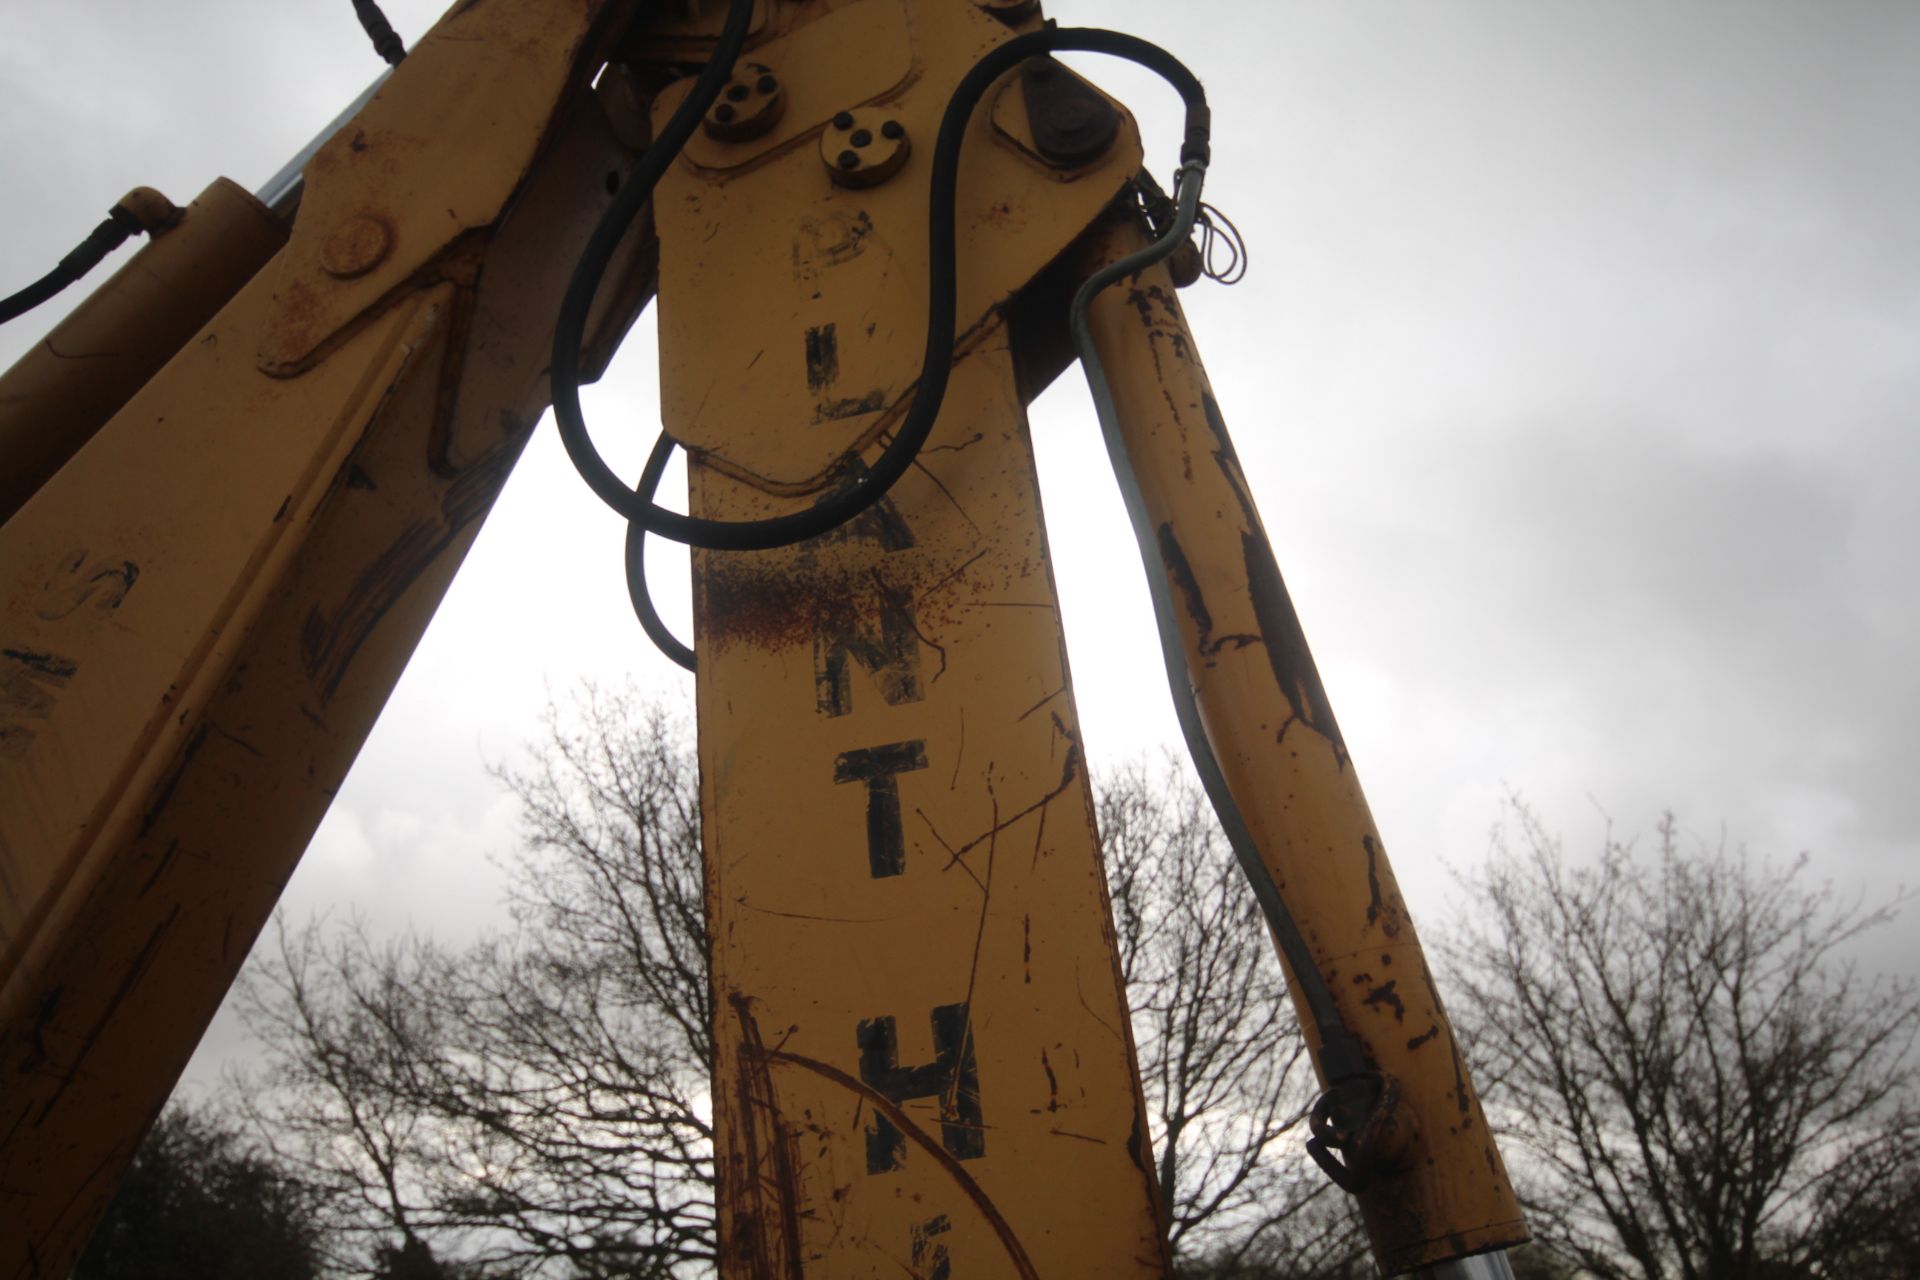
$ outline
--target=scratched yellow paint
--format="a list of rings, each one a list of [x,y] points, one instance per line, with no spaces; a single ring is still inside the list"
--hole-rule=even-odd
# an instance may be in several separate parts
[[[227,989],[543,408],[551,322],[571,264],[610,197],[592,176],[632,163],[590,101],[566,93],[594,14],[577,0],[469,7],[420,44],[324,162],[316,162],[292,242],[0,528],[0,1176],[0,1278],[64,1275]],[[336,282],[317,267],[315,246],[342,220],[371,210],[394,227],[392,271]],[[454,156],[491,149],[493,163],[461,165],[460,191],[423,197],[405,158],[423,149]]]
[[[1132,1057],[1089,815],[1086,779],[1037,515],[1030,457],[1007,354],[995,334],[957,371],[952,406],[935,443],[962,444],[903,482],[890,510],[802,553],[702,558],[698,600],[702,756],[721,1051],[716,1109],[724,1135],[726,1236],[790,1231],[811,1274],[885,1274],[884,1260],[950,1255],[954,1275],[1159,1274],[1161,1260]],[[879,1018],[892,1018],[897,1066],[950,1063],[909,1087],[876,1075],[863,1043]],[[908,1140],[877,1170],[868,1152],[882,1114]],[[702,507],[722,510],[728,482],[703,470],[697,488]],[[965,1008],[964,1043],[937,1032],[936,1009]],[[889,617],[908,621],[907,645],[887,645]],[[845,691],[834,687],[836,646],[847,641]],[[887,771],[858,769],[878,753]],[[758,1274],[730,1252],[735,1273]]]
[[[1032,462],[1005,324],[994,309],[1085,228],[1139,163],[1131,133],[1103,163],[1065,183],[995,129],[983,104],[962,165],[960,359],[929,447],[882,507],[801,548],[762,553],[702,553],[695,557],[700,747],[714,949],[723,1274],[731,1276],[1161,1276],[1168,1268]],[[832,479],[835,462],[897,423],[917,372],[926,309],[927,159],[945,98],[965,68],[1008,32],[970,4],[869,2],[839,10],[842,25],[867,10],[882,38],[903,6],[915,39],[915,76],[870,104],[856,82],[838,106],[882,109],[904,122],[916,150],[902,174],[868,191],[834,187],[812,142],[727,166],[708,153],[678,168],[661,191],[663,392],[668,430],[701,450],[691,468],[693,510],[734,520],[791,509]],[[789,66],[778,43],[756,50],[798,97],[833,105],[834,95],[795,78],[834,75],[839,64]]]
[[[1284,584],[1167,271],[1156,266],[1120,282],[1095,300],[1089,317],[1093,336],[1112,381],[1122,432],[1174,591],[1191,678],[1209,739],[1257,847],[1333,995],[1342,1021],[1364,1043],[1371,1066],[1398,1081],[1416,1137],[1404,1171],[1379,1181],[1358,1198],[1378,1262],[1389,1275],[1526,1240],[1525,1225],[1360,784]],[[1118,223],[1099,247],[1100,261],[1114,260],[1146,244],[1137,227]],[[1311,1044],[1321,1037],[1305,1005],[1296,999]]]

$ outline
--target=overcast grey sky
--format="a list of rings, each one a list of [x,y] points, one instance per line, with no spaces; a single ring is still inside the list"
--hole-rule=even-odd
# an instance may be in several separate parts
[[[1217,131],[1208,198],[1236,219],[1253,248],[1246,284],[1188,290],[1184,300],[1415,915],[1436,923],[1450,906],[1443,865],[1478,858],[1507,789],[1524,795],[1578,848],[1597,841],[1602,809],[1629,832],[1673,808],[1688,832],[1782,858],[1807,849],[1838,888],[1884,896],[1911,874],[1920,834],[1912,727],[1920,710],[1916,403],[1920,388],[1920,4],[1885,2],[1641,3],[1057,0],[1052,16],[1145,34],[1180,54],[1208,83]],[[536,734],[539,706],[588,677],[686,697],[686,681],[650,649],[626,612],[617,523],[577,487],[548,425],[527,454],[289,891],[295,918],[329,907],[460,937],[496,914],[495,858],[513,850],[514,812],[484,770]],[[8,195],[0,291],[45,271],[129,185],[148,183],[183,201],[220,173],[255,187],[380,69],[346,2],[0,0],[0,184]],[[1096,763],[1175,740],[1140,576],[1078,374],[1069,374],[1033,408],[1082,721]],[[634,472],[658,421],[649,321],[588,405],[608,450]],[[1178,141],[1171,94],[1141,75],[1076,59],[1141,115],[1153,168],[1170,171]],[[1883,936],[1875,959],[1911,971],[1920,965],[1910,928]],[[59,310],[0,329],[0,359],[10,360]],[[411,42],[439,6],[390,0],[388,14]]]

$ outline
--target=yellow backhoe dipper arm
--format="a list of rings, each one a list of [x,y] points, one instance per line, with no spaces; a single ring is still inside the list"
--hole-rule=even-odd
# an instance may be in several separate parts
[[[1208,156],[1200,85],[1168,56],[1121,35],[1048,29],[1027,0],[503,0],[457,4],[393,69],[265,204],[218,183],[57,330],[124,352],[85,383],[35,353],[0,380],[0,583],[0,1277],[63,1277],[229,986],[540,414],[551,400],[583,474],[636,528],[693,542],[699,742],[717,1055],[713,1085],[723,1276],[926,1277],[1165,1277],[1170,1269],[1023,407],[1080,353],[1148,562],[1182,726],[1280,949],[1326,1090],[1313,1117],[1315,1157],[1358,1198],[1382,1270],[1496,1277],[1525,1230],[1160,256],[1186,239]],[[657,290],[666,435],[638,492],[597,463],[576,396]],[[1136,187],[1142,148],[1125,110],[1045,55],[1069,47],[1136,57],[1174,81],[1190,108],[1173,225],[1147,231]],[[671,446],[688,452],[689,514],[654,509],[650,492]]]

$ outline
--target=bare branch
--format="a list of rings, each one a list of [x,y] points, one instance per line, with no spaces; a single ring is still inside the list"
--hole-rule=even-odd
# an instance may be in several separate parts
[[[1796,1274],[1891,1274],[1895,1236],[1914,1215],[1920,1127],[1911,1067],[1920,1007],[1913,985],[1860,977],[1848,956],[1853,942],[1891,921],[1904,898],[1874,909],[1837,901],[1830,888],[1807,885],[1804,857],[1783,868],[1758,864],[1724,844],[1686,848],[1670,815],[1645,853],[1608,835],[1595,862],[1575,865],[1526,806],[1513,799],[1488,865],[1464,880],[1476,912],[1445,946],[1461,1021],[1536,1234],[1558,1254],[1595,1275],[1727,1279],[1787,1266]]]

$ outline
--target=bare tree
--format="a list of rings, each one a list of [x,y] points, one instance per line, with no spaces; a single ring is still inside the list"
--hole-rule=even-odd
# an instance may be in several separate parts
[[[267,1051],[266,1072],[243,1091],[258,1129],[333,1190],[337,1226],[377,1242],[374,1253],[455,1256],[491,1275],[664,1276],[713,1259],[712,1141],[705,1101],[711,1057],[697,779],[684,732],[659,710],[588,691],[571,723],[551,716],[547,746],[533,771],[501,775],[522,801],[528,853],[516,863],[509,896],[516,928],[454,952],[413,937],[378,943],[355,927],[308,926],[247,970],[241,986],[241,1012]]]
[[[438,1144],[413,1098],[418,1067],[443,1052],[439,1040],[423,1022],[428,1006],[415,998],[415,979],[434,961],[431,950],[415,943],[377,947],[357,928],[326,934],[318,924],[291,936],[276,919],[276,949],[269,959],[256,952],[237,989],[241,1016],[266,1051],[261,1074],[233,1081],[232,1102],[278,1159],[296,1169],[316,1194],[323,1244],[335,1268],[393,1275],[401,1259],[417,1260],[428,1247],[420,1232],[445,1230],[449,1223],[433,1210],[416,1171],[430,1166]],[[352,1267],[357,1256],[370,1261],[366,1268]],[[416,1260],[406,1271],[421,1272]]]
[[[1155,772],[1137,765],[1109,774],[1098,789],[1097,806],[1122,965],[1152,1131],[1163,1209],[1176,1255],[1195,1276],[1312,1276],[1346,1274],[1364,1255],[1365,1247],[1347,1203],[1303,1157],[1305,1115],[1317,1088],[1282,972],[1256,902],[1199,785],[1188,769],[1168,758]]]
[[[712,1052],[697,773],[682,726],[634,696],[587,691],[572,715],[549,715],[548,735],[531,770],[500,774],[522,802],[529,850],[510,880],[515,929],[453,953],[413,938],[380,942],[351,927],[316,925],[288,937],[244,978],[245,1015],[269,1051],[269,1069],[250,1094],[256,1124],[333,1193],[338,1222],[385,1250],[391,1275],[395,1258],[456,1258],[491,1275],[656,1276],[706,1273],[714,1256],[714,1176],[706,1099]],[[1118,929],[1171,1233],[1183,1260],[1209,1275],[1330,1276],[1359,1256],[1360,1240],[1337,1197],[1302,1161],[1297,1140],[1313,1083],[1278,965],[1252,899],[1196,785],[1171,765],[1153,775],[1136,767],[1108,778],[1099,801]]]
[[[1760,1275],[1908,1275],[1913,1259],[1898,1255],[1897,1234],[1919,1219],[1920,1128],[1911,1057],[1920,1011],[1913,986],[1862,976],[1849,956],[1860,937],[1890,921],[1899,902],[1868,910],[1806,883],[1806,860],[1771,868],[1724,847],[1685,848],[1669,816],[1645,853],[1608,835],[1597,862],[1576,866],[1530,812],[1516,802],[1486,869],[1466,878],[1473,914],[1448,947],[1454,996],[1496,1124],[1504,1130],[1518,1187],[1540,1242],[1596,1276],[1715,1280]]]

